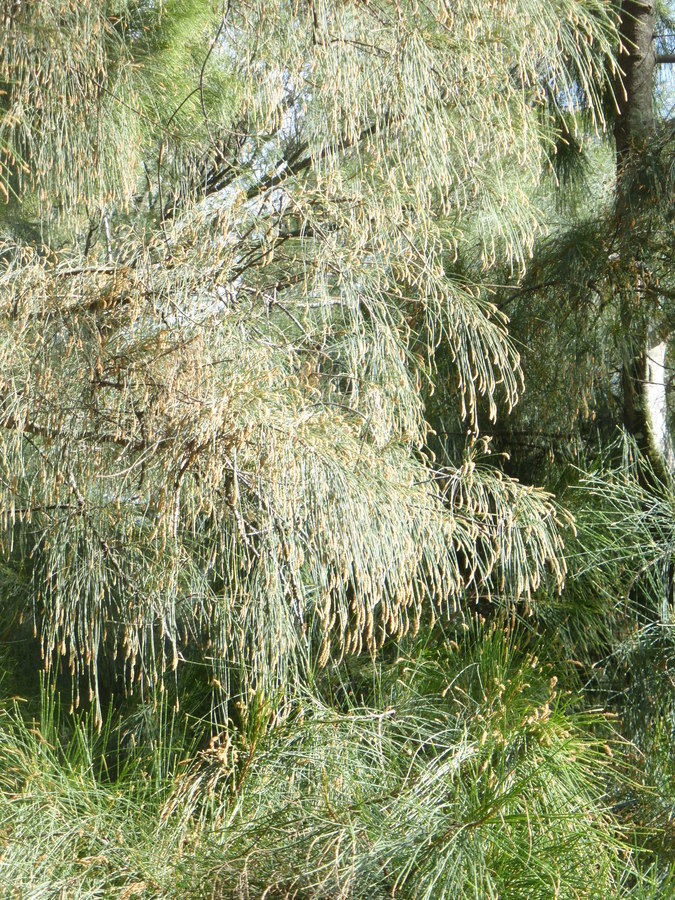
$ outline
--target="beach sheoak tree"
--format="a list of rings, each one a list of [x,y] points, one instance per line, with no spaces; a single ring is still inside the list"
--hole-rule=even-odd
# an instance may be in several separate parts
[[[536,200],[539,180],[550,168],[557,135],[550,102],[573,108],[580,98],[595,130],[604,129],[603,99],[619,77],[614,61],[620,20],[605,0],[463,0],[459,2],[199,2],[57,1],[0,4],[0,188],[4,196],[0,280],[0,537],[3,605],[33,617],[47,667],[70,667],[76,702],[83,683],[96,702],[101,659],[115,657],[129,689],[155,682],[191,653],[209,664],[226,692],[232,670],[241,684],[287,689],[307,663],[369,651],[478,595],[525,601],[545,578],[561,586],[565,573],[560,515],[548,493],[505,477],[484,452],[493,422],[516,406],[523,388],[520,357],[495,299],[492,267],[523,272],[545,220]],[[446,393],[466,434],[465,449],[454,461],[433,454],[427,406],[434,389]]]

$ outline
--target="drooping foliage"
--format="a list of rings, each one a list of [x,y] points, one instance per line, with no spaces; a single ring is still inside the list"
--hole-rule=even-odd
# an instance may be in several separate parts
[[[149,60],[171,52],[136,23],[136,15],[168,16],[176,29],[184,10],[63,6],[98,49],[53,65],[63,82],[40,107],[42,85],[20,48],[45,36],[44,10],[9,20],[5,64],[21,76],[8,95],[4,127],[29,169],[25,181],[55,213],[84,201],[129,203],[129,190],[91,178],[81,140],[111,146],[112,132],[89,134],[95,105],[88,92],[94,80],[107,79],[95,103],[131,115],[153,140],[145,146],[150,211],[107,221],[99,255],[91,254],[91,233],[58,251],[6,244],[3,278],[2,416],[4,547],[21,568],[49,666],[60,656],[78,677],[88,671],[94,695],[101,647],[124,657],[129,682],[180,662],[179,642],[203,642],[213,660],[250,660],[254,677],[286,681],[302,656],[374,650],[390,635],[401,636],[437,607],[452,609],[466,590],[528,596],[549,569],[560,587],[564,574],[556,512],[546,495],[509,481],[468,457],[455,467],[436,468],[425,454],[424,394],[433,383],[437,348],[452,355],[449,379],[461,417],[477,432],[479,397],[493,421],[499,401],[510,409],[521,393],[519,359],[479,273],[498,258],[520,268],[531,250],[539,215],[530,197],[547,145],[538,110],[542,79],[562,94],[580,79],[594,110],[614,31],[603,4],[551,4],[542,12],[522,3],[424,8],[396,3],[383,9],[339,4],[228,6],[208,47],[191,94],[149,129],[159,99],[142,94],[156,76]],[[68,199],[50,188],[52,176],[71,190],[70,170],[44,166],[32,149],[34,123],[50,129],[69,103],[73,78],[85,84],[74,106],[87,121],[65,118],[58,151],[87,179]],[[201,128],[176,149],[178,127],[189,104],[202,116]],[[216,114],[209,89],[212,68],[220,85],[236,84]],[[455,262],[470,252],[478,263],[473,275],[458,274]],[[62,22],[49,18],[62,54],[69,45]],[[143,182],[131,158],[124,164],[125,183]],[[129,101],[120,96],[115,83],[128,68]],[[179,154],[195,162],[200,147],[202,171],[177,165]]]
[[[672,149],[667,122],[617,172],[607,146],[613,119],[622,108],[624,5],[595,0],[212,2],[208,0],[52,0],[0,4],[0,430],[0,880],[31,896],[388,897],[658,897],[672,890],[672,519],[672,486],[631,443],[595,458],[620,420],[621,371],[672,318]]]

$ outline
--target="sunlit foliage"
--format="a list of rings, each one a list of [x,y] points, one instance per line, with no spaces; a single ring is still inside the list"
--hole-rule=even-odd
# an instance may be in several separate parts
[[[252,683],[288,684],[304,660],[379,648],[389,635],[400,637],[437,611],[450,612],[467,592],[527,598],[549,571],[560,588],[565,572],[558,518],[550,499],[477,463],[472,449],[452,467],[436,468],[424,449],[428,436],[424,400],[435,379],[437,347],[452,357],[448,385],[467,427],[479,431],[479,398],[490,421],[517,402],[522,386],[519,359],[479,272],[497,259],[522,268],[540,225],[531,194],[545,160],[550,131],[540,114],[544,84],[560,98],[582,89],[592,115],[602,122],[598,98],[613,41],[613,23],[603,3],[432,4],[229,4],[202,52],[203,66],[187,70],[192,89],[169,111],[170,87],[148,93],[173,47],[151,29],[185,29],[190,17],[176,5],[125,4],[118,10],[94,3],[24,9],[4,22],[8,39],[2,62],[12,82],[3,123],[9,176],[36,193],[47,218],[89,202],[101,212],[100,241],[92,251],[94,224],[57,251],[7,242],[3,248],[1,376],[3,548],[23,580],[49,667],[62,658],[76,678],[89,672],[89,694],[97,697],[97,659],[102,649],[123,660],[128,685],[179,665],[182,645],[201,646],[224,684],[231,665],[246,661]],[[130,118],[139,138],[123,142],[135,158],[120,158],[111,121]],[[474,276],[458,275],[454,263],[469,249],[479,264]],[[49,92],[30,61],[44,56]],[[208,17],[195,19],[190,53]],[[53,134],[54,146],[38,142],[36,129]],[[74,51],[68,28],[86,36]],[[119,177],[103,161],[114,150]],[[91,155],[105,168],[101,179],[87,160]],[[214,103],[216,82],[228,96]]]

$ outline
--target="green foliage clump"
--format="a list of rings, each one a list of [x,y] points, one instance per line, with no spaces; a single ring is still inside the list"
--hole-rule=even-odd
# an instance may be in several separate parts
[[[552,667],[536,656],[537,643],[525,629],[497,621],[481,627],[477,622],[449,632],[440,647],[436,641],[363,676],[357,697],[348,688],[350,670],[342,668],[342,700],[327,703],[320,690],[303,697],[281,723],[275,719],[275,699],[260,696],[246,706],[245,718],[213,736],[208,747],[191,756],[178,715],[156,712],[165,722],[149,751],[130,743],[123,724],[98,732],[85,717],[66,730],[47,701],[42,724],[29,728],[5,712],[2,721],[0,819],[4,841],[0,870],[7,882],[46,895],[61,890],[84,897],[113,889],[148,897],[199,896],[426,897],[488,896],[567,897],[650,896],[649,878],[640,874],[629,844],[630,833],[612,812],[609,791],[615,737],[602,716],[581,711],[578,698],[561,689]],[[25,841],[40,849],[39,859],[24,852]],[[336,672],[324,682],[341,680]]]

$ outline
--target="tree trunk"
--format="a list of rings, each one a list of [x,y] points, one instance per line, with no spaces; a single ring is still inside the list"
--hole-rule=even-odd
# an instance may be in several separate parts
[[[623,82],[616,91],[619,114],[614,128],[617,156],[617,217],[630,216],[632,206],[641,201],[635,189],[634,170],[628,178],[626,174],[638,164],[640,157],[649,147],[655,128],[653,108],[654,73],[656,58],[654,46],[654,3],[650,0],[623,0],[621,7],[621,42],[619,62],[623,75]],[[637,314],[628,314],[623,323],[630,334],[634,357],[625,363],[623,373],[624,423],[649,461],[657,477],[663,481],[674,468],[673,442],[668,426],[667,383],[665,361],[668,335],[664,334],[655,318],[656,311],[645,308],[647,301],[637,284],[632,303],[628,304]],[[636,242],[636,257],[640,251],[639,242]]]
[[[643,150],[654,130],[653,102],[654,72],[656,57],[654,46],[654,3],[650,0],[623,0],[621,7],[621,45],[618,61],[623,74],[623,85],[617,88],[618,115],[614,130],[617,152],[617,160],[620,168],[633,152]]]
[[[666,366],[667,340],[660,339],[656,330],[650,330],[646,342],[646,350],[623,367],[624,424],[648,459],[656,476],[663,482],[675,468],[675,456],[672,437],[668,425]]]

